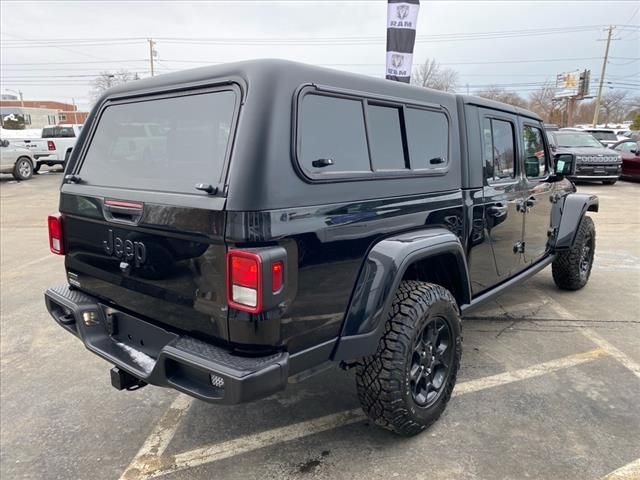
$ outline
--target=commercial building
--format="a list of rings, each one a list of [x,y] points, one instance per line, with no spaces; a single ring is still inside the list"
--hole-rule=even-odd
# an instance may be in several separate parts
[[[45,100],[29,100],[7,99],[0,99],[0,124],[6,128],[16,128],[16,124],[24,126],[21,128],[42,128],[46,126],[66,123],[67,124],[83,124],[89,112],[78,111],[77,106],[73,104],[55,101]]]

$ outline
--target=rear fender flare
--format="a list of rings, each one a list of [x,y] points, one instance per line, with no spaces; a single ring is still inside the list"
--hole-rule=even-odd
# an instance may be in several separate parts
[[[571,193],[565,197],[564,202],[560,210],[561,217],[553,247],[554,251],[570,249],[574,244],[576,235],[580,223],[587,211],[599,212],[599,200],[596,195],[577,193]]]
[[[461,286],[458,304],[470,303],[471,292],[465,254],[459,238],[449,230],[442,228],[430,228],[422,230],[406,233],[381,240],[373,246],[364,262],[359,275],[345,316],[339,341],[333,355],[333,360],[342,360],[355,359],[375,353],[379,340],[384,332],[386,319],[396,291],[406,271],[414,262],[440,255],[451,254],[455,257]]]

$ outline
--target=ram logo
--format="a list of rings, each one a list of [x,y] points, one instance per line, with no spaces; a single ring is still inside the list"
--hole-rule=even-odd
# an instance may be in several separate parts
[[[409,12],[409,6],[407,5],[398,5],[396,9],[397,18],[401,19],[402,20],[404,19],[408,16]]]
[[[402,66],[404,62],[404,56],[400,54],[392,54],[391,61],[392,64],[394,68],[398,68]]]

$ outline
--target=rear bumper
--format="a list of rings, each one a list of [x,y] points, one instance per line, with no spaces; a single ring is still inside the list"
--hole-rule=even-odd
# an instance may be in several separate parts
[[[59,164],[63,163],[63,160],[58,158],[58,154],[33,154],[34,158],[37,162],[41,163],[45,163]]]
[[[284,352],[262,357],[245,357],[234,355],[224,349],[188,336],[181,335],[101,304],[96,298],[65,286],[49,288],[45,293],[45,302],[49,312],[59,325],[82,340],[87,349],[144,382],[159,386],[170,387],[202,400],[213,403],[234,404],[258,399],[272,394],[285,388],[289,371],[289,354]]]

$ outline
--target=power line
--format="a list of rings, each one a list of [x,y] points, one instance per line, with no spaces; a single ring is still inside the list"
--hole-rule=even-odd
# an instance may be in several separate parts
[[[386,42],[386,36],[381,34],[368,36],[344,36],[311,38],[307,36],[303,37],[236,37],[232,38],[224,37],[157,37],[156,39],[167,43],[190,44],[225,45],[231,44],[238,45],[304,44],[308,45],[319,44],[364,44]],[[600,29],[604,25],[586,25],[584,26],[573,26],[519,30],[507,30],[488,32],[464,32],[428,35],[419,35],[415,38],[417,43],[424,42],[453,41],[519,37],[528,36],[539,36],[572,33],[596,30]],[[59,48],[63,46],[108,46],[120,44],[135,44],[136,42],[147,41],[145,37],[97,38],[29,39],[17,37],[21,40],[6,40],[2,42],[4,48],[54,47]]]

